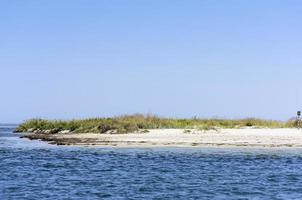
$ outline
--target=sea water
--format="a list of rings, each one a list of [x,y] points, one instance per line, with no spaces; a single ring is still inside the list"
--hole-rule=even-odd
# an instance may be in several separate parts
[[[296,149],[236,149],[214,148],[101,148],[58,146],[48,144],[44,142],[20,139],[18,134],[13,133],[14,125],[0,125],[0,199],[116,199],[302,199],[302,150]]]

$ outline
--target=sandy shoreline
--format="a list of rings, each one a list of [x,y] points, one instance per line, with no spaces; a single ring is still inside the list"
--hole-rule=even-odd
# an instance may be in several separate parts
[[[210,131],[202,132],[193,130],[189,133],[185,133],[185,130],[181,129],[158,129],[154,130],[149,130],[149,133],[112,134],[92,134],[88,133],[82,134],[24,134],[22,137],[47,141],[52,144],[65,145],[90,146],[106,146],[129,147],[165,147],[169,146],[174,147],[293,147],[298,148],[302,147],[302,130],[292,129],[222,129],[218,131]]]

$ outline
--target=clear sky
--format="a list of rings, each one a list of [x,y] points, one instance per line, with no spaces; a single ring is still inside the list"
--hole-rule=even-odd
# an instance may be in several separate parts
[[[0,85],[1,89],[0,112],[0,122],[20,122],[26,119],[38,117],[53,119],[63,119],[110,116],[135,113],[151,113],[167,117],[215,117],[232,118],[255,117],[286,120],[294,115],[298,109],[302,109],[302,0],[254,0],[250,1],[234,0],[53,0],[49,1],[29,0],[0,0]]]

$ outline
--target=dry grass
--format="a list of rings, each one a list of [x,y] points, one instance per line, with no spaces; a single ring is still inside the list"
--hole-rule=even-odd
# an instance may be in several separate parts
[[[34,119],[26,121],[19,126],[16,130],[16,132],[45,132],[46,130],[50,133],[57,133],[66,130],[76,133],[106,133],[110,132],[119,133],[124,133],[135,132],[139,130],[172,128],[177,129],[192,129],[207,130],[219,128],[239,128],[249,126],[249,127],[270,128],[285,128],[294,127],[296,124],[295,120],[290,120],[287,122],[283,122],[271,120],[265,120],[250,118],[237,120],[219,119],[199,119],[195,118],[191,119],[183,119],[161,118],[154,115],[145,115],[138,114],[134,115],[127,115],[110,118],[100,118],[80,120],[71,120],[67,121],[59,120],[54,120]]]

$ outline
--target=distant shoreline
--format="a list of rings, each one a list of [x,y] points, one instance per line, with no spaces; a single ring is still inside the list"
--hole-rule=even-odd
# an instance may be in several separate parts
[[[89,146],[127,147],[210,147],[247,148],[302,148],[302,130],[287,128],[275,129],[263,128],[259,129],[247,128],[242,128],[240,129],[221,129],[217,131],[213,130],[203,131],[190,130],[190,132],[185,129],[150,129],[148,133],[109,134],[82,133],[70,134],[40,134],[30,133],[22,134],[21,137],[35,140],[38,139],[47,142],[51,144],[62,145]]]

